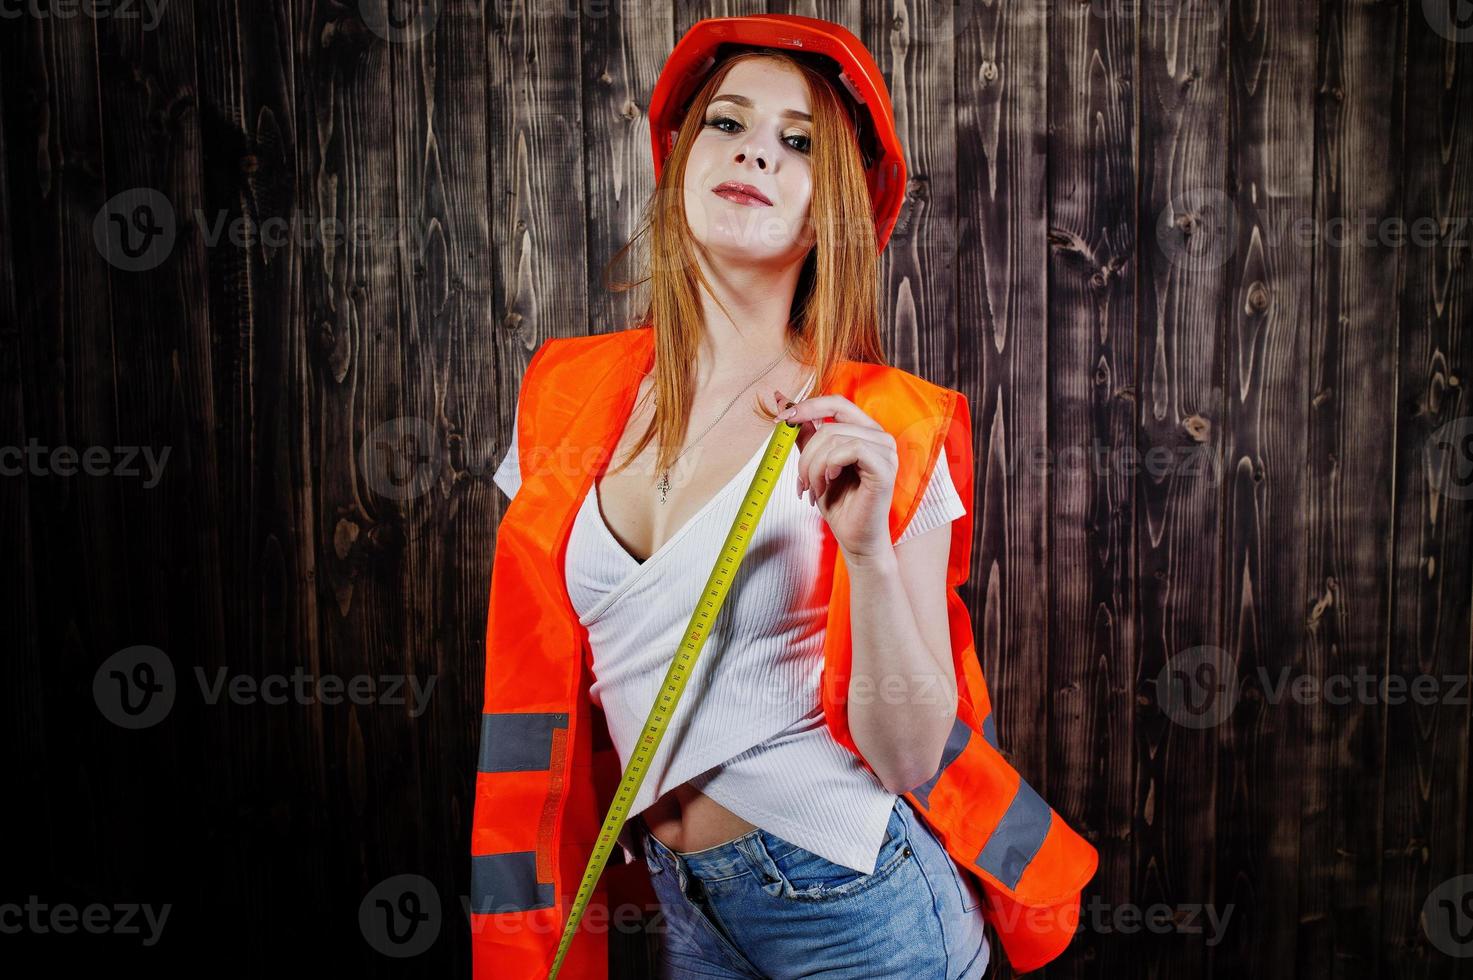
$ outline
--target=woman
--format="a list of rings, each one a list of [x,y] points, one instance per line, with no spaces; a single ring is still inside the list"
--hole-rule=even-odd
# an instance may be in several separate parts
[[[595,370],[594,352],[544,347],[529,366],[516,416],[539,431],[514,440],[496,480],[514,498],[536,477],[539,514],[555,500],[574,514],[545,521],[589,660],[588,700],[600,711],[622,773],[778,419],[801,428],[683,695],[632,803],[620,842],[627,858],[642,858],[669,927],[660,946],[664,976],[980,978],[990,959],[977,876],[1018,862],[962,868],[945,844],[904,794],[928,794],[974,733],[984,732],[975,678],[959,698],[955,580],[963,577],[970,524],[957,484],[970,497],[970,474],[938,451],[942,437],[964,431],[965,399],[879,363],[876,261],[895,217],[904,174],[880,74],[852,34],[822,20],[766,15],[701,22],[676,46],[650,108],[659,182],[650,215],[652,299],[641,328],[609,336],[625,346]],[[900,447],[896,433],[828,383],[868,365],[871,392],[943,392],[947,424],[916,416],[929,434],[923,459]],[[516,855],[535,853],[539,870],[556,854],[543,831],[532,850],[483,853],[476,873],[500,899],[477,898],[472,914],[564,906],[541,872],[513,871]],[[556,746],[561,715],[506,710],[505,681],[488,660],[488,710],[480,773],[526,774],[528,718],[551,718],[547,745]],[[517,443],[542,449],[567,428],[549,414],[561,408],[597,433],[585,445],[615,444],[608,467],[520,459]],[[824,682],[840,633],[850,678],[901,678],[900,696],[860,698],[843,682],[840,704]],[[477,823],[488,839],[516,833],[510,821],[495,833],[480,814],[512,796],[479,785]],[[496,600],[501,564],[515,508],[504,521],[493,578],[492,621],[510,619]],[[732,44],[740,26],[791,45]],[[613,373],[630,380],[606,401],[596,381]],[[551,746],[545,752],[550,788],[564,779]],[[579,387],[599,413],[564,398]],[[838,590],[849,613],[834,621]],[[755,388],[756,404],[733,410]]]

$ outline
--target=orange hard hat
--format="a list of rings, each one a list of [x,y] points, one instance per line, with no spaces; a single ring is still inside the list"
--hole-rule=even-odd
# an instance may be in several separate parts
[[[878,250],[884,249],[901,207],[907,177],[888,90],[878,66],[858,38],[841,25],[820,19],[786,14],[759,14],[747,16],[709,18],[696,22],[677,43],[663,67],[652,94],[649,116],[656,181],[672,148],[690,100],[715,67],[731,54],[745,48],[772,48],[794,55],[828,75],[853,100],[858,140],[874,215]]]

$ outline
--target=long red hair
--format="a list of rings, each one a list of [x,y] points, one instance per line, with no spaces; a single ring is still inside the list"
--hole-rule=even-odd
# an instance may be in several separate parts
[[[699,285],[709,285],[697,262],[684,206],[683,182],[690,148],[703,126],[707,105],[730,70],[740,62],[755,58],[778,61],[800,72],[807,83],[812,117],[812,190],[809,217],[814,243],[798,275],[789,322],[796,359],[818,372],[811,394],[825,390],[839,361],[885,362],[879,334],[877,241],[853,105],[805,56],[766,49],[741,52],[721,62],[693,97],[634,237],[620,249],[605,271],[605,285],[617,292],[650,282],[649,302],[638,325],[653,324],[655,347],[654,384],[655,412],[644,433],[615,471],[625,468],[658,435],[657,471],[669,468],[685,439],[694,394],[696,362],[702,328]],[[650,237],[640,280],[609,282],[608,271],[644,236]],[[774,423],[777,406],[769,407],[759,391],[754,408],[762,418]]]

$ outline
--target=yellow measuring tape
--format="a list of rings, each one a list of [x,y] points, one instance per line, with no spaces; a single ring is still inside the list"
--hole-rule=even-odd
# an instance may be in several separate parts
[[[733,579],[799,431],[799,426],[786,421],[777,423],[760,466],[750,482],[741,508],[734,520],[687,627],[685,637],[668,670],[644,726],[643,733],[627,765],[586,868],[548,980],[555,979],[634,800],[687,683],[710,628],[723,605]]]

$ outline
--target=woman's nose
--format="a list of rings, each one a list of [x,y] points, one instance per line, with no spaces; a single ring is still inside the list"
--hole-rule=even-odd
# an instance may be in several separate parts
[[[759,153],[751,155],[759,171],[767,169],[767,162],[764,156]],[[744,163],[748,159],[749,155],[745,150],[737,154],[737,163]]]

